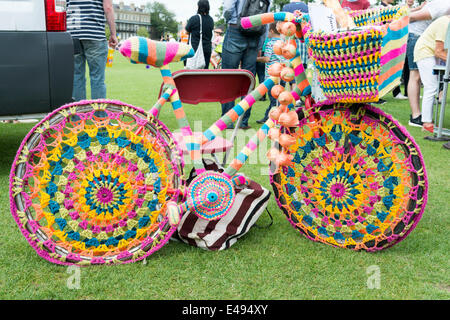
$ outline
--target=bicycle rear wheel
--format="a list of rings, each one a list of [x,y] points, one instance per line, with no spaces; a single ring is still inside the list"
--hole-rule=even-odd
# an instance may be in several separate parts
[[[165,205],[169,200],[177,201],[184,184],[182,179],[183,167],[182,154],[175,142],[170,131],[158,120],[147,116],[144,110],[116,101],[96,100],[79,102],[63,106],[50,114],[31,130],[21,144],[12,166],[10,177],[10,202],[12,214],[25,238],[41,257],[53,263],[82,265],[127,263],[140,260],[150,255],[166,243],[177,227],[169,224]]]
[[[291,133],[296,139],[296,143],[288,149],[294,159],[290,165],[276,169],[271,162],[271,172],[275,172],[271,178],[278,204],[292,225],[309,239],[331,245],[356,250],[377,251],[391,246],[402,240],[415,228],[423,213],[426,204],[428,187],[425,166],[420,150],[414,140],[402,126],[390,116],[373,106],[361,104],[336,104],[318,104],[306,113],[298,111],[299,126],[291,129]]]

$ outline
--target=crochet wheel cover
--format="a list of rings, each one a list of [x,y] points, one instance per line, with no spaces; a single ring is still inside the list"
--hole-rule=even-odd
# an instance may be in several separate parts
[[[379,110],[369,105],[321,104],[308,113],[298,112],[300,123],[293,134],[296,138],[296,142],[289,150],[293,157],[292,164],[278,169],[271,162],[271,172],[276,172],[271,178],[278,204],[294,227],[310,239],[335,246],[357,250],[376,251],[392,246],[406,237],[415,227],[422,215],[426,204],[428,187],[425,166],[419,148],[411,136],[396,121]]]
[[[186,195],[189,208],[193,212],[199,217],[206,220],[213,220],[218,219],[226,215],[233,205],[235,198],[235,193],[232,181],[221,174],[213,171],[207,171],[194,178],[189,185]]]
[[[141,260],[157,250],[166,243],[176,228],[170,226],[164,205],[170,200],[177,201],[183,183],[181,179],[183,168],[182,154],[168,129],[156,119],[147,115],[144,110],[116,101],[96,100],[79,102],[63,106],[38,123],[23,140],[12,166],[10,178],[10,201],[12,214],[24,236],[41,257],[58,264],[74,264],[81,265],[126,263]]]

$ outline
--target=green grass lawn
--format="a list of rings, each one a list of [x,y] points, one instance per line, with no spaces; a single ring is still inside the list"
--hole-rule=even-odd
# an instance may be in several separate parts
[[[80,269],[80,289],[69,289],[67,285],[74,270],[51,264],[37,255],[21,234],[10,213],[8,190],[10,167],[20,143],[33,124],[0,124],[1,135],[0,144],[0,211],[0,299],[450,299],[449,250],[450,212],[448,204],[450,197],[450,151],[441,148],[443,143],[424,140],[425,134],[418,128],[407,127],[420,146],[427,166],[429,185],[429,199],[424,215],[416,228],[404,241],[393,247],[378,253],[354,252],[309,241],[290,226],[272,196],[268,207],[275,220],[270,228],[254,228],[227,251],[210,252],[172,241],[147,259],[147,264],[140,263],[118,266],[89,267]],[[113,66],[107,69],[108,98],[117,99],[148,110],[156,100],[162,78],[156,68],[147,69],[142,65],[133,65],[117,54]],[[220,116],[220,104],[208,103],[186,107],[188,118],[192,121],[203,120],[204,129]],[[254,163],[243,168],[244,173],[272,191],[268,177],[264,174],[267,163],[261,151]],[[394,100],[390,94],[381,109],[391,114],[403,124],[407,124],[410,112],[408,102]],[[372,265],[378,267],[380,272],[380,289],[370,289],[367,284]],[[261,118],[268,102],[257,102],[253,109],[250,125],[256,129],[256,120]],[[170,105],[166,105],[160,118],[172,129],[177,127]],[[258,223],[263,225],[271,221],[264,213]],[[450,127],[450,117],[446,116],[446,127]],[[172,70],[180,69],[182,64],[176,64]]]

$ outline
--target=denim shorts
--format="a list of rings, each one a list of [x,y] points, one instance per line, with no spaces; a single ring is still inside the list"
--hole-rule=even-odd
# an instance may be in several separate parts
[[[406,55],[408,63],[409,70],[418,70],[417,64],[414,61],[414,48],[418,39],[420,36],[413,33],[409,33],[407,43],[407,50]]]

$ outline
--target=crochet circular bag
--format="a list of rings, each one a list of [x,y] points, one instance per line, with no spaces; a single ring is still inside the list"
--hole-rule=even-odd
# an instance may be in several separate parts
[[[235,193],[232,182],[221,174],[213,171],[206,171],[193,179],[186,191],[187,202],[189,203],[189,209],[199,217],[206,220],[216,220],[226,215],[233,205],[235,198]]]
[[[404,128],[391,117],[370,105],[358,104],[353,105],[324,103],[314,106],[311,111],[298,111],[299,125],[290,132],[296,141],[289,149],[292,160],[291,164],[281,167],[276,171],[271,162],[272,172],[276,172],[271,178],[278,203],[292,225],[310,239],[335,246],[357,250],[376,251],[392,246],[406,237],[414,228],[422,216],[427,200],[427,179],[424,162],[418,146]]]
[[[163,124],[140,109],[117,101],[96,100],[79,102],[63,106],[50,114],[31,130],[21,144],[12,166],[10,177],[10,202],[12,214],[24,236],[40,256],[53,263],[82,265],[127,263],[140,260],[150,255],[166,243],[177,227],[169,224],[166,212],[166,203],[171,200],[177,201],[183,182],[181,178],[183,167],[182,154],[169,131]]]

